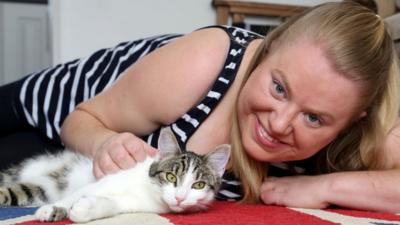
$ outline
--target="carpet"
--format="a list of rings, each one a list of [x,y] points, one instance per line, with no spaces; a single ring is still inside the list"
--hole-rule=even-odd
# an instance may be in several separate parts
[[[86,225],[132,225],[136,224],[145,225],[243,225],[331,225],[337,224],[344,225],[400,225],[400,215],[385,213],[340,209],[331,209],[321,210],[294,208],[289,208],[277,206],[255,205],[243,205],[232,202],[215,202],[208,211],[190,214],[163,214],[159,215],[150,213],[141,213],[123,214],[113,217],[86,223]],[[5,208],[0,208],[0,224],[33,225],[45,224],[35,220],[33,214],[36,208],[17,208],[7,207]],[[47,225],[69,225],[74,223],[68,220],[55,223],[44,223]]]

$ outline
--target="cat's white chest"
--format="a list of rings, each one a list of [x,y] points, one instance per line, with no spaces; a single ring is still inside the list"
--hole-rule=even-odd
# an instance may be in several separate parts
[[[165,212],[169,209],[162,200],[162,195],[160,186],[154,183],[154,182],[149,176],[149,170],[151,165],[155,160],[154,158],[148,157],[145,161],[137,164],[136,166],[130,169],[121,171],[119,173],[107,176],[98,181],[97,185],[93,186],[92,194],[104,197],[110,197],[114,199],[118,199],[118,203],[124,208],[129,208],[133,211],[148,212]]]

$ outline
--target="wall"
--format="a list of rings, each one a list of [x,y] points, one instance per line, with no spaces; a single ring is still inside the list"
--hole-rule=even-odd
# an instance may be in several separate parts
[[[48,5],[42,4],[20,3],[0,1],[0,84],[8,83],[17,79],[29,73],[41,70],[51,65],[50,61],[50,49],[48,37]]]
[[[64,62],[68,60],[87,55],[96,50],[103,47],[113,46],[119,42],[164,33],[184,33],[189,32],[197,28],[215,23],[215,13],[210,0],[110,0],[49,0],[52,25],[53,51],[53,63]]]
[[[4,15],[3,6],[4,5],[0,4],[0,41],[0,84],[3,84],[4,82],[4,49],[3,45],[4,41]]]
[[[211,25],[216,23],[216,14],[215,10],[212,6],[212,0],[83,0],[49,0],[50,14],[52,25],[51,37],[53,38],[53,64],[73,59],[79,57],[85,56],[98,49],[104,47],[113,46],[119,42],[164,33],[184,33],[189,32],[203,26]],[[309,6],[329,1],[330,0],[249,0],[253,1],[286,4],[308,5]]]

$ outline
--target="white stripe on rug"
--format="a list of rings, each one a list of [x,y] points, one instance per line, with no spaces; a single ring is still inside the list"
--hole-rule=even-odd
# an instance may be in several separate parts
[[[113,217],[101,219],[102,220],[97,220],[90,222],[84,224],[87,225],[108,225],[112,224],[121,225],[139,225],[137,224],[144,225],[173,225],[168,219],[157,214],[151,213],[130,213],[128,214],[121,214]]]
[[[314,209],[294,208],[290,208],[290,209],[307,214],[312,215],[319,218],[330,222],[337,223],[343,225],[362,225],[381,224],[396,225],[400,225],[400,222],[396,221],[383,220],[379,219],[367,218],[357,217],[345,215],[339,213],[331,212],[323,210]]]

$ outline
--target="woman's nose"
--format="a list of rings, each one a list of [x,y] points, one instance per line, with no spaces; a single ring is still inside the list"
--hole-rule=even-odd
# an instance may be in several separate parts
[[[296,114],[294,109],[286,108],[272,112],[273,115],[270,116],[270,127],[271,131],[270,131],[272,135],[281,136],[287,135],[291,133],[293,129],[293,128],[292,124]]]

